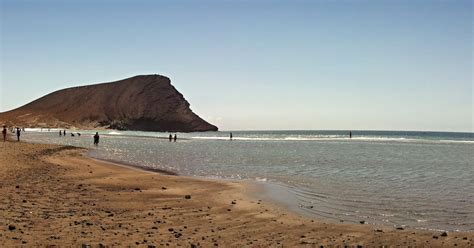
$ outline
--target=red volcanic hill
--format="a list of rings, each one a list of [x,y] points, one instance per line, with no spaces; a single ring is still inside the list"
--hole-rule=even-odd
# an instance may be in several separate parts
[[[14,110],[0,113],[0,122],[10,126],[32,127],[69,128],[74,127],[84,129],[105,128],[125,130],[185,132],[204,131],[217,131],[217,127],[205,121],[194,113],[189,107],[190,105],[178,91],[172,86],[169,78],[159,75],[144,75],[113,82],[64,89],[49,94]]]

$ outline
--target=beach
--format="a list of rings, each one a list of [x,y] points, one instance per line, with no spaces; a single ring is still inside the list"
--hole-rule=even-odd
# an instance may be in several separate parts
[[[29,246],[114,246],[119,247],[128,246],[157,247],[163,246],[206,247],[276,247],[365,246],[422,246],[437,247],[450,246],[467,247],[472,246],[474,233],[448,232],[446,237],[440,232],[390,228],[359,224],[334,223],[321,220],[306,218],[260,198],[254,185],[244,182],[206,180],[146,171],[122,165],[96,160],[84,156],[85,149],[68,146],[7,142],[1,144],[0,155],[0,217],[0,243],[7,247]]]

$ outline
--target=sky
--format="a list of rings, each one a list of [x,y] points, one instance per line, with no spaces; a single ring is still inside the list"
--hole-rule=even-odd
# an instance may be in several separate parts
[[[81,1],[63,0],[0,0],[0,74],[0,112],[16,108],[53,91],[68,87],[114,81],[137,75],[158,74],[168,76],[174,85],[190,103],[193,111],[222,130],[383,130],[474,131],[473,80],[473,5],[471,1],[401,0],[362,1],[351,0],[301,1],[236,0],[210,1],[85,0]]]

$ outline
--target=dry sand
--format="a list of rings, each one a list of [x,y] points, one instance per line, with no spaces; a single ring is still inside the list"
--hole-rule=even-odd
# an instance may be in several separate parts
[[[251,196],[249,192],[253,188],[241,182],[224,182],[158,174],[91,159],[83,156],[84,150],[72,147],[11,142],[1,143],[0,148],[0,241],[2,247],[37,246],[77,247],[82,245],[122,247],[126,246],[157,247],[165,246],[204,247],[275,247],[366,246],[371,247],[390,246],[435,247],[448,246],[469,247],[473,245],[474,234],[451,232],[445,237],[439,232],[428,232],[416,230],[399,230],[387,227],[380,231],[370,225],[328,223],[303,217]]]

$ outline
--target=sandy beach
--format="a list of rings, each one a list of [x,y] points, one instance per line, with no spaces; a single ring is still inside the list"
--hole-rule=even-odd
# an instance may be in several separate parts
[[[389,227],[382,228],[360,224],[333,223],[328,221],[305,218],[258,197],[253,185],[245,182],[216,181],[161,174],[88,158],[84,155],[85,149],[66,146],[48,145],[12,142],[0,143],[0,243],[5,247],[59,246],[123,247],[127,246],[152,247],[175,246],[194,247],[309,247],[331,246],[340,247],[349,246],[378,247],[382,246],[423,247],[472,247],[474,233],[449,232],[446,236],[437,231],[401,230]]]

